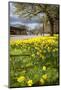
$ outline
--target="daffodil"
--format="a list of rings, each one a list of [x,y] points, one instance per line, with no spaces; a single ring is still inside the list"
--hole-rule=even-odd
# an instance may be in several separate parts
[[[41,78],[40,81],[41,84],[43,85],[45,83],[44,79]]]
[[[21,82],[25,80],[25,77],[23,76],[21,76],[16,79],[18,80],[16,81]]]
[[[41,53],[37,52],[37,56],[38,55]]]
[[[46,70],[46,66],[43,66],[42,70],[43,69],[45,72]]]
[[[47,78],[47,74],[42,75],[42,77],[45,81]]]
[[[32,86],[33,82],[32,80],[28,80],[27,84],[29,85],[27,86]]]
[[[35,54],[32,54],[32,57],[35,57]]]

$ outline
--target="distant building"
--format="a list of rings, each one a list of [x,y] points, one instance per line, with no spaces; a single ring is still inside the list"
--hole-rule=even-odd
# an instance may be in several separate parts
[[[10,35],[27,35],[27,30],[25,26],[18,27],[10,26]]]

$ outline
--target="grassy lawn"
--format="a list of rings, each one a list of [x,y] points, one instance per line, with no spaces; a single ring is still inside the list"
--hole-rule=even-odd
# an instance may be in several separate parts
[[[10,62],[9,60],[10,68],[10,87],[16,87],[31,86],[35,86],[50,85],[55,85],[59,84],[58,77],[59,79],[58,70],[59,65],[58,60],[58,37],[59,36],[55,35],[52,37],[48,36],[40,37],[40,36],[35,38],[23,40],[11,40],[10,43]]]

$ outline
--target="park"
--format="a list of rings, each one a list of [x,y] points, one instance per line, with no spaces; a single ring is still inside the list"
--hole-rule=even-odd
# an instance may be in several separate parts
[[[9,2],[10,12],[10,26],[9,24],[10,32],[10,40],[9,51],[10,55],[9,64],[9,87],[23,87],[40,86],[44,86],[59,85],[59,5],[40,4],[27,3],[23,3],[15,2],[17,3],[12,2],[10,4]]]

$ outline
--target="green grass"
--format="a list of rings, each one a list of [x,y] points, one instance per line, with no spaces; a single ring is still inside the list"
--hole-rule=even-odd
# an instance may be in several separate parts
[[[40,37],[32,39],[24,40],[19,41],[19,44],[18,41],[14,42],[11,42],[10,45],[10,85],[8,86],[12,87],[16,87],[31,86],[35,86],[50,85],[55,85],[59,84],[59,73],[58,71],[59,65],[58,61],[59,63],[58,56],[58,36],[53,36],[55,37]],[[21,81],[21,77],[25,77],[25,79]],[[28,81],[31,80],[32,80],[32,83],[29,84]],[[20,79],[18,82],[18,78],[20,77]],[[44,76],[46,77],[43,77]]]

